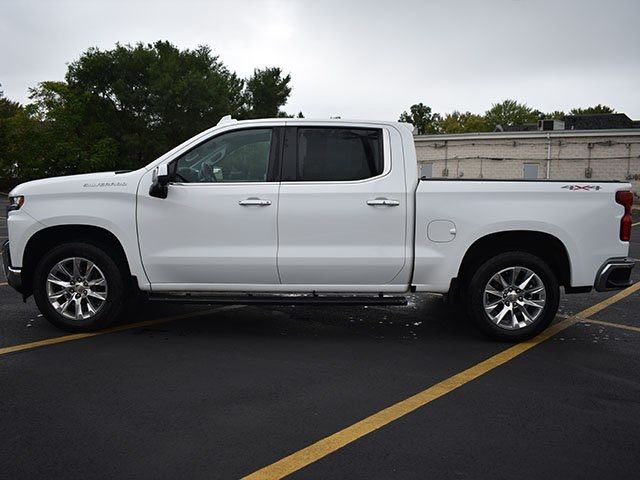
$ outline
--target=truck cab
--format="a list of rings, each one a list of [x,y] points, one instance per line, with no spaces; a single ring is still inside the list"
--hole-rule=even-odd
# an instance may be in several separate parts
[[[205,140],[190,146],[168,163],[167,198],[160,199],[149,193],[153,178],[153,168],[140,181],[137,212],[140,248],[147,278],[155,291],[227,290],[248,291],[309,291],[406,292],[410,284],[412,239],[413,192],[406,186],[418,183],[414,158],[411,168],[405,168],[405,156],[401,155],[404,135],[412,135],[406,127],[358,122],[287,121],[229,122]],[[167,232],[166,225],[169,218],[173,227]]]

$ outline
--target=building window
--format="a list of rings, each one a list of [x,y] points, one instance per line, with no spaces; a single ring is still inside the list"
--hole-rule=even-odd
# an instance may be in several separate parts
[[[433,174],[433,164],[429,163],[425,164],[421,164],[420,171],[420,176],[426,178],[432,178]]]
[[[526,179],[538,179],[539,177],[538,173],[539,165],[540,164],[534,163],[525,163],[523,166],[523,178]]]

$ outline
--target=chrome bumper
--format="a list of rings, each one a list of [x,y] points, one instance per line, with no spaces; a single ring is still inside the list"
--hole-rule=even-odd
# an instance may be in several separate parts
[[[11,286],[16,290],[23,294],[22,283],[21,269],[13,268],[11,265],[11,261],[9,247],[9,241],[5,241],[2,247],[2,260],[4,273],[8,283]]]
[[[626,258],[614,258],[606,261],[602,266],[598,272],[595,283],[595,290],[601,292],[606,291],[623,289],[628,287],[633,284],[631,277],[631,272],[636,262]]]

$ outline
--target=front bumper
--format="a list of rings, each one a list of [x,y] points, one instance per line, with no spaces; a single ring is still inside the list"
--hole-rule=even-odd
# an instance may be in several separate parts
[[[631,277],[631,273],[636,261],[626,258],[613,258],[606,261],[602,266],[598,272],[595,283],[595,290],[601,292],[606,291],[623,289],[628,287],[633,284]]]
[[[9,241],[5,241],[2,247],[2,258],[4,274],[7,279],[8,284],[20,293],[23,293],[22,282],[21,269],[16,269],[11,266],[11,261],[9,247]]]

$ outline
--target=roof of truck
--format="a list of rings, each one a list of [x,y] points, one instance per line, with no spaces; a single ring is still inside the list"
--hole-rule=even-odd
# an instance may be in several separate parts
[[[411,131],[414,129],[413,125],[403,122],[385,120],[363,119],[339,118],[306,118],[284,117],[266,118],[242,120],[233,119],[230,115],[228,115],[221,118],[221,119],[216,126],[220,126],[234,123],[241,124],[246,124],[268,122],[289,122],[298,124],[302,123],[317,124],[335,123],[338,124],[350,123],[357,124],[375,124],[398,125]]]

